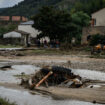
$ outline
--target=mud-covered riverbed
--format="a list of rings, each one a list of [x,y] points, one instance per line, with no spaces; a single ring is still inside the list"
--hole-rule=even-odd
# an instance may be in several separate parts
[[[41,95],[43,94],[37,95],[39,94],[34,95],[30,94],[31,93],[27,90],[21,89],[22,88],[17,88],[18,87],[17,82],[18,84],[20,83],[20,79],[13,75],[18,75],[24,72],[26,74],[31,74],[35,73],[35,71],[40,69],[40,68],[33,65],[24,65],[26,64],[18,65],[14,65],[15,63],[14,61],[13,64],[11,67],[11,69],[5,71],[1,70],[0,71],[0,96],[4,98],[6,98],[13,102],[15,102],[19,105],[44,105],[42,104],[51,105],[66,105],[64,104],[70,105],[68,104],[73,105],[93,105],[92,103],[80,101],[70,100],[71,99],[67,100],[55,100],[53,99],[49,96]],[[81,76],[85,78],[91,79],[93,80],[97,80],[95,79],[105,81],[105,74],[104,72],[96,71],[87,70],[81,69],[73,69],[73,72],[80,75]],[[7,62],[1,62],[0,64],[3,65],[11,63],[9,64],[11,64],[13,63]],[[100,85],[96,85],[95,88],[100,88]],[[96,105],[98,105],[97,103]],[[14,84],[16,85],[13,85]],[[17,84],[17,87],[16,86]]]

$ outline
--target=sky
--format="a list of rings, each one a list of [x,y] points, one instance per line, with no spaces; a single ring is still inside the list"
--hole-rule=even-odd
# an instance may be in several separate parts
[[[0,8],[10,7],[16,5],[14,4],[19,4],[17,3],[24,0],[0,0]]]

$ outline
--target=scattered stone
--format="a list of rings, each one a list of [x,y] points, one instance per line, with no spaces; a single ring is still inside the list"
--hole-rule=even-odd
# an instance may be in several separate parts
[[[90,86],[90,88],[93,88],[93,86]]]
[[[21,75],[25,75],[24,71],[23,73],[22,71]]]
[[[96,104],[96,101],[94,99],[93,103]]]
[[[18,53],[16,53],[15,56],[24,56],[24,54]]]

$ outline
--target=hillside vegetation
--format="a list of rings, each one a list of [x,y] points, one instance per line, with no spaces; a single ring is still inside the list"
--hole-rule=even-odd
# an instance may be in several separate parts
[[[83,11],[89,14],[89,15],[93,12],[97,11],[99,9],[103,8],[105,5],[105,0],[25,0],[21,2],[17,5],[16,5],[13,7],[8,8],[3,10],[4,9],[0,10],[0,15],[20,15],[30,17],[36,14],[37,12],[38,14],[39,8],[41,8],[43,6],[53,6],[58,9],[63,9],[72,10],[73,12],[76,11]]]

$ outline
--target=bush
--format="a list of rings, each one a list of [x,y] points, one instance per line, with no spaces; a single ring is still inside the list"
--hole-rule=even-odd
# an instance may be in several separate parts
[[[0,34],[0,38],[3,38],[3,34]]]
[[[0,105],[17,105],[15,103],[11,103],[7,100],[2,98],[0,98]]]
[[[96,35],[92,35],[90,42],[90,45],[93,46],[97,45],[98,44],[105,44],[105,35],[95,34]]]
[[[66,43],[62,43],[60,46],[61,50],[67,50],[65,51],[72,49],[72,45],[70,43],[64,42]]]

